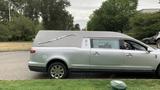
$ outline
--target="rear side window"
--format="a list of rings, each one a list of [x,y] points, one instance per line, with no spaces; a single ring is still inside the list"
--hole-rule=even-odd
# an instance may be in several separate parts
[[[119,40],[113,39],[91,39],[91,48],[99,48],[112,49],[119,49]]]

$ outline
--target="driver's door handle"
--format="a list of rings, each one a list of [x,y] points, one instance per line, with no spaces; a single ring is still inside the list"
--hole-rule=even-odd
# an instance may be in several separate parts
[[[96,51],[97,52],[94,52],[95,57],[96,56],[101,54],[100,53]]]
[[[130,57],[134,56],[130,53],[124,54],[128,57]]]

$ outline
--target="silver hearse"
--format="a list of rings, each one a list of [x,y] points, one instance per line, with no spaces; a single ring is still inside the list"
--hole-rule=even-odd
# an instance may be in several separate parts
[[[30,55],[30,59],[28,64],[31,71],[45,72],[49,72],[48,73],[51,78],[59,79],[67,77],[69,71],[113,71],[118,72],[116,71],[127,72],[153,72],[160,76],[160,51],[149,46],[129,36],[120,33],[114,32],[91,31],[53,31],[41,30],[37,35],[33,43],[33,47],[31,48]]]

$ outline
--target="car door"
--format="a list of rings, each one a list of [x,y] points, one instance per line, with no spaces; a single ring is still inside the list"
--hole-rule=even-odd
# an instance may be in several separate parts
[[[155,62],[156,56],[156,55],[151,52],[149,52],[147,51],[147,47],[146,47],[135,41],[131,40],[123,40],[121,44],[123,44],[125,45],[124,46],[122,45],[120,45],[124,47],[125,48],[121,48],[123,51],[123,53],[125,57],[124,68],[130,70],[153,70],[153,66]],[[128,44],[128,46],[124,44]]]
[[[114,38],[97,38],[99,39],[95,38],[97,39],[91,39],[91,49],[90,60],[90,64],[92,69],[121,69],[121,65],[124,63],[124,59],[123,55],[122,50],[119,49],[119,40]]]

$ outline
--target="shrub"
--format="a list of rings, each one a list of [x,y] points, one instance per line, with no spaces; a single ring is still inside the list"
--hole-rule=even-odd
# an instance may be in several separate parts
[[[10,38],[11,38],[10,32],[7,26],[8,25],[0,24],[0,41],[8,41],[9,39]]]
[[[36,35],[34,34],[38,31],[35,30],[36,28],[33,22],[29,19],[23,16],[19,16],[21,17],[14,17],[12,21],[10,22],[9,23],[9,29],[11,32],[12,37],[11,40],[14,41],[18,41],[16,40],[21,41],[28,41],[32,40],[32,38]]]

